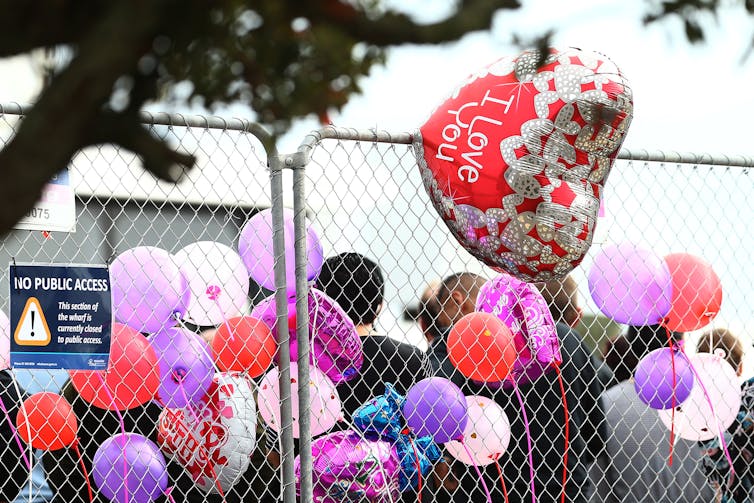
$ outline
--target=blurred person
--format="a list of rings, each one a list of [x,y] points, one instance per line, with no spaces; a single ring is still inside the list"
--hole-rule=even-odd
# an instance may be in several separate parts
[[[34,370],[22,369],[15,369],[13,373],[19,385],[30,395],[41,392],[59,393],[68,378],[67,370],[45,369]],[[42,451],[34,449],[33,469],[28,481],[13,503],[42,503],[52,501],[54,495],[47,482],[42,460]],[[29,499],[29,489],[31,485],[32,500]]]
[[[610,345],[606,360],[615,370],[616,376],[621,382],[602,393],[602,399],[605,410],[607,435],[604,453],[600,455],[590,474],[596,488],[593,501],[604,503],[633,502],[713,502],[712,490],[706,482],[701,466],[702,451],[696,443],[679,437],[673,446],[673,462],[669,466],[669,447],[670,431],[661,421],[656,411],[640,400],[635,390],[633,379],[633,373],[639,361],[651,351],[668,346],[668,331],[663,327],[658,325],[641,327],[629,326],[625,335],[619,336]],[[676,343],[682,340],[684,334],[670,333]]]
[[[419,348],[376,332],[375,323],[384,305],[385,282],[381,268],[377,263],[361,254],[350,252],[330,257],[325,260],[317,280],[317,287],[339,304],[354,323],[363,345],[363,363],[360,372],[350,380],[339,384],[337,388],[349,425],[354,411],[374,397],[385,393],[384,383],[392,383],[400,394],[404,396],[414,383],[426,377],[425,355]],[[416,491],[408,490],[401,494],[402,501],[417,501]]]
[[[486,280],[470,273],[458,273],[444,279],[437,296],[443,311],[438,317],[439,332],[445,335],[430,347],[430,360],[437,375],[448,378],[458,385],[466,395],[480,395],[494,399],[504,410],[511,424],[511,443],[501,459],[502,471],[508,496],[504,496],[495,466],[481,468],[486,484],[495,502],[511,501],[522,502],[532,500],[528,470],[529,464],[527,438],[522,412],[514,390],[495,383],[478,383],[464,377],[448,359],[445,338],[455,322],[475,309],[477,293]],[[600,385],[595,368],[579,337],[566,323],[558,322],[556,328],[561,347],[562,362],[560,369],[564,383],[569,414],[569,446],[566,500],[570,502],[586,502],[590,491],[587,469],[601,449],[604,441],[599,428],[603,421],[603,411],[599,401]],[[530,383],[518,385],[527,413],[532,441],[535,478],[534,482],[537,501],[559,502],[563,487],[562,480],[565,439],[565,419],[559,383],[556,372],[549,372]],[[484,501],[486,497],[476,474],[472,467],[456,462],[453,467],[461,487],[452,495],[454,502]]]
[[[18,443],[20,439],[14,434],[17,414],[22,403],[27,397],[22,388],[16,388],[13,376],[9,370],[0,370],[0,399],[7,413],[0,411],[0,462],[0,501],[12,501],[19,494],[29,475],[28,469]],[[25,448],[27,459],[29,454],[25,444],[21,439],[21,444]]]
[[[702,450],[701,467],[706,478],[715,493],[715,501],[723,503],[754,503],[754,471],[751,464],[754,459],[754,377],[743,382],[741,386],[741,406],[735,420],[725,433],[725,441],[733,463],[734,472],[731,473],[729,462],[722,449],[718,437],[700,443]],[[742,341],[733,333],[724,327],[706,331],[700,335],[696,349],[700,353],[714,353],[719,350],[725,351],[724,359],[741,375],[743,369],[744,351]]]
[[[376,334],[375,323],[384,305],[384,279],[381,269],[377,263],[359,253],[342,253],[325,260],[317,280],[318,288],[338,303],[354,323],[363,345],[363,363],[360,372],[350,380],[337,386],[346,416],[350,418],[354,411],[373,397],[384,393],[384,383],[389,382],[395,385],[397,391],[403,396],[415,382],[425,377],[423,353],[418,347],[395,340],[384,334]]]
[[[570,274],[562,279],[536,285],[546,302],[555,321],[564,323],[575,330],[583,318],[583,309],[580,304],[577,283]],[[612,370],[607,364],[599,360],[594,354],[590,354],[593,366],[598,369],[598,376],[603,389],[616,384]],[[585,346],[583,350],[588,351]]]

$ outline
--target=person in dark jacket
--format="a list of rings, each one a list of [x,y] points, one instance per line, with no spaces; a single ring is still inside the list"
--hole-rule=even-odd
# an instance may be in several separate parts
[[[560,369],[563,378],[569,417],[568,473],[565,488],[567,502],[587,502],[591,491],[586,471],[602,448],[604,441],[601,431],[604,415],[599,399],[602,389],[595,366],[578,335],[565,323],[557,323],[557,333],[561,347],[562,362]],[[532,383],[520,385],[518,389],[523,399],[532,440],[534,484],[537,501],[555,502],[560,500],[563,483],[562,479],[565,441],[565,416],[557,374],[553,371],[545,374]],[[449,379],[458,385],[466,395],[481,395],[495,400],[505,411],[511,426],[511,443],[500,461],[508,501],[531,501],[528,447],[523,415],[515,391],[504,386],[476,383],[463,376],[448,359],[445,337],[434,342],[430,348],[431,360],[436,374]],[[474,309],[478,288],[464,288],[456,275],[445,279],[438,292],[438,298],[445,314],[439,318],[440,332],[447,333],[454,323]],[[481,483],[473,468],[455,462],[454,469],[461,482],[453,497],[454,501],[484,501],[486,497]],[[480,469],[494,502],[506,501],[499,475],[494,464]],[[465,296],[463,303],[457,301]]]
[[[19,395],[13,382],[13,377],[8,370],[1,370],[0,375],[0,399],[8,413],[8,418],[1,410],[0,425],[0,474],[0,501],[12,501],[18,494],[28,477],[29,473],[18,444],[18,440],[14,436],[17,413],[23,401],[26,397],[23,391]],[[27,449],[26,454],[28,460],[29,454]],[[9,420],[13,427],[13,430],[9,424]],[[22,441],[21,445],[26,446]]]

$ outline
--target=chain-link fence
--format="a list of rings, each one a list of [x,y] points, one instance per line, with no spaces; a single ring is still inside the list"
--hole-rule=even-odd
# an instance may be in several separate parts
[[[21,499],[54,498],[58,501],[150,501],[222,501],[294,499],[297,489],[322,501],[468,501],[559,501],[563,485],[569,501],[714,501],[710,473],[724,457],[717,447],[675,437],[670,465],[671,431],[654,411],[639,401],[630,377],[644,353],[669,344],[664,328],[628,328],[603,317],[590,296],[587,277],[597,257],[613,243],[629,242],[661,256],[682,251],[707,260],[719,276],[724,295],[721,310],[710,326],[730,328],[748,348],[754,323],[754,269],[747,258],[754,244],[745,227],[754,211],[754,180],[746,159],[624,151],[610,173],[594,245],[570,281],[539,288],[555,311],[563,363],[526,385],[487,385],[461,375],[450,362],[446,343],[449,329],[474,306],[480,286],[497,274],[474,259],[452,238],[423,188],[411,135],[327,128],[309,135],[295,154],[266,153],[252,125],[238,121],[158,115],[144,117],[147,128],[198,158],[198,168],[180,185],[161,184],[141,170],[137,157],[109,145],[83,151],[72,161],[70,181],[76,192],[76,230],[72,233],[17,230],[5,238],[0,252],[8,264],[109,264],[114,314],[110,370],[104,379],[88,373],[79,384],[64,370],[11,370],[3,384],[2,467],[10,473],[1,499],[12,500],[34,464],[35,484],[22,490]],[[32,425],[16,429],[16,413],[25,396],[44,391],[60,394],[71,404],[79,441],[35,455],[23,438],[34,438]],[[439,406],[456,388],[438,389],[431,376],[442,376],[459,385],[463,410]],[[441,450],[413,435],[424,427],[453,439],[462,431],[465,442],[444,442]],[[22,108],[4,107],[2,136],[7,143],[23,114]],[[61,432],[64,403],[55,418],[41,406],[24,413]],[[149,457],[151,444],[124,441],[121,432],[135,433],[151,441],[157,450]],[[691,354],[701,330],[688,334],[686,347]],[[754,374],[754,368],[744,356],[742,378]],[[64,323],[46,316],[51,333]],[[674,437],[682,435],[680,419],[674,418]],[[726,435],[730,454],[742,450]],[[276,334],[279,346],[292,348],[273,355]],[[0,280],[11,291],[7,269]],[[310,232],[303,234],[305,213]],[[17,325],[6,331],[13,340]]]

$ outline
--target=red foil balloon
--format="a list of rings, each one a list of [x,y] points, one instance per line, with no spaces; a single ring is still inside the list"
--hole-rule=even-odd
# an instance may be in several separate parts
[[[542,67],[537,67],[540,52],[529,51],[512,58],[503,58],[471,77],[440,107],[420,129],[415,145],[424,184],[434,206],[455,237],[469,252],[489,266],[528,282],[542,282],[563,277],[581,262],[592,241],[604,183],[623,141],[633,115],[632,94],[626,80],[615,65],[602,55],[575,49],[560,50],[550,49]]]

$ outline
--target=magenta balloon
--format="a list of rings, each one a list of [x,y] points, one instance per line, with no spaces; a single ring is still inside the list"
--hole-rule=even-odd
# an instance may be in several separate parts
[[[476,304],[476,311],[491,313],[501,319],[512,332],[518,355],[512,369],[512,376],[516,383],[521,384],[534,380],[553,367],[553,363],[561,361],[560,347],[555,324],[547,303],[535,286],[524,282],[508,274],[504,274],[488,280],[480,289]]]
[[[641,359],[635,368],[634,379],[635,389],[639,399],[653,409],[663,410],[678,406],[690,396],[694,383],[694,375],[688,360],[684,354],[667,348],[660,348],[651,352]],[[675,379],[673,373],[673,366],[675,370]]]
[[[106,498],[117,503],[127,503],[126,500],[135,503],[147,503],[155,500],[168,489],[168,476],[165,459],[153,442],[141,435],[134,433],[127,433],[113,436],[104,441],[96,451],[92,461],[92,477],[97,487]],[[127,498],[124,492],[124,483],[127,490]],[[124,474],[124,459],[127,470]]]
[[[198,404],[206,394],[212,384],[215,369],[207,344],[199,335],[180,328],[169,328],[152,335],[149,339],[150,345],[154,350],[157,357],[160,373],[160,385],[158,389],[158,396],[163,405],[170,408],[181,408],[191,404]]]
[[[430,436],[438,443],[443,443],[461,438],[468,420],[466,399],[460,389],[449,380],[439,377],[430,377],[422,380],[413,385],[407,392],[402,411],[408,425],[417,437]]]
[[[258,284],[270,290],[275,290],[274,273],[274,262],[272,214],[270,208],[259,212],[251,217],[241,231],[239,238],[238,251],[248,271],[250,277]],[[289,209],[284,209],[284,223],[286,286],[288,293],[295,293],[295,286],[294,213]],[[308,281],[313,281],[318,275],[321,269],[323,261],[323,250],[319,239],[312,227],[307,225],[306,239],[307,245],[307,255],[306,272]]]
[[[356,376],[360,370],[363,363],[362,342],[351,319],[336,302],[320,290],[311,287],[308,295],[309,327],[311,346],[310,362],[315,365],[337,385]],[[274,295],[263,300],[252,309],[251,316],[261,320],[274,330],[276,319],[276,311]],[[290,353],[292,361],[296,361],[298,355],[295,330],[296,314],[295,297],[289,298],[288,308],[290,341]]]
[[[143,333],[153,333],[176,324],[176,316],[183,318],[190,299],[190,291],[185,277],[171,255],[166,251],[156,247],[141,246],[130,249],[117,256],[110,267],[112,290],[113,313],[116,320]]]
[[[672,296],[672,284],[670,271],[663,258],[649,250],[640,248],[630,243],[605,246],[596,257],[588,275],[588,282],[590,293],[597,306],[605,315],[619,323],[641,326],[660,324],[670,311]]]
[[[316,439],[312,443],[313,465],[312,472],[314,501],[318,503],[341,503],[345,501],[367,501],[377,503],[385,503],[398,500],[400,462],[395,447],[385,441],[363,438],[356,432],[348,430],[332,433]],[[296,457],[294,466],[298,489],[300,481],[300,458]]]

